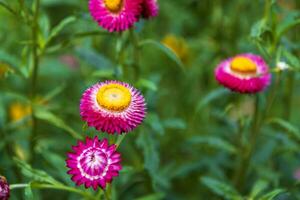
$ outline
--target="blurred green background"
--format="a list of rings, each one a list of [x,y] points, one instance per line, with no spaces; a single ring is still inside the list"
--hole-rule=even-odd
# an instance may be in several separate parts
[[[270,199],[291,200],[300,199],[299,184],[300,177],[294,175],[300,168],[300,76],[299,72],[300,66],[300,0],[250,0],[159,0],[160,10],[159,16],[150,20],[141,20],[136,26],[135,33],[138,37],[139,64],[134,60],[135,50],[128,31],[121,34],[105,32],[90,17],[87,6],[89,1],[59,0],[42,0],[40,9],[38,38],[40,61],[35,98],[30,99],[30,88],[33,63],[31,58],[33,45],[31,30],[32,1],[0,0],[0,174],[8,178],[9,184],[32,183],[31,187],[12,190],[11,199],[80,199],[84,198],[75,192],[58,189],[37,189],[43,184],[56,185],[55,180],[68,187],[75,187],[66,173],[65,161],[67,152],[71,150],[71,145],[76,145],[76,136],[94,136],[107,137],[112,141],[116,141],[116,136],[110,136],[85,127],[79,116],[79,101],[84,90],[99,81],[116,79],[128,82],[141,90],[147,101],[148,114],[144,123],[138,128],[127,135],[119,150],[122,154],[123,169],[119,177],[115,178],[111,187],[112,199],[132,200],[183,199],[256,199],[263,200]],[[241,185],[235,185],[235,176],[243,149],[249,143],[250,131],[255,104],[255,96],[236,94],[218,85],[214,77],[214,69],[221,60],[245,52],[250,52],[262,55],[274,72],[272,84],[267,91],[259,95],[262,123],[254,153],[250,161],[248,173],[244,174],[245,182]],[[283,61],[290,65],[290,70],[282,72],[275,71],[278,61]],[[37,121],[33,122],[31,115],[33,103],[36,108],[35,116]],[[120,43],[122,47],[119,59],[116,55]],[[33,123],[38,133],[32,138]],[[81,186],[79,190],[86,191]]]

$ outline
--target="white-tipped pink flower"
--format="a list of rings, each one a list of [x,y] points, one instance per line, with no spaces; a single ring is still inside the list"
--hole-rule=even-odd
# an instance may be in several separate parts
[[[78,186],[83,184],[87,188],[91,187],[95,190],[100,186],[103,190],[106,186],[106,184],[111,182],[113,178],[119,175],[119,171],[123,168],[120,163],[121,159],[121,155],[116,151],[116,145],[109,145],[107,139],[100,141],[97,136],[94,139],[86,138],[86,142],[78,141],[78,145],[72,147],[74,152],[68,154],[68,158],[66,162],[67,167],[71,169],[68,172],[68,174],[72,175],[72,179]]]
[[[117,133],[120,134],[130,132],[140,124],[141,124],[145,117],[146,111],[146,104],[144,98],[139,91],[128,84],[123,82],[115,81],[108,81],[104,82],[101,82],[94,85],[86,90],[83,95],[80,104],[80,113],[83,120],[87,122],[88,126],[95,127],[97,130],[111,134]]]

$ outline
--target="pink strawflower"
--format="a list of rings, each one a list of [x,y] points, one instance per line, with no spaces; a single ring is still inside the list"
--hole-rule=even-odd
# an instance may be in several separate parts
[[[257,55],[248,53],[246,54],[241,54],[223,61],[218,65],[215,71],[215,75],[218,82],[228,88],[236,92],[245,93],[256,93],[264,90],[270,83],[271,79],[271,75],[269,72],[269,68],[263,58]]]
[[[78,141],[77,146],[73,146],[72,148],[74,152],[68,154],[68,158],[66,161],[66,165],[69,169],[68,174],[72,175],[72,179],[76,184],[78,186],[84,184],[86,188],[93,187],[94,190],[96,190],[98,186],[104,189],[107,183],[111,183],[113,178],[119,175],[119,171],[123,168],[120,163],[121,157],[120,153],[116,152],[116,145],[109,145],[107,139],[99,140],[97,136],[93,139],[86,137],[86,142]]]
[[[128,29],[132,27],[134,23],[138,21],[141,13],[141,8],[142,0],[89,0],[89,8],[91,15],[95,21],[97,21],[99,25],[110,32],[120,32]]]
[[[86,90],[83,95],[80,104],[80,113],[83,120],[87,122],[88,126],[94,126],[97,130],[111,134],[117,133],[120,134],[130,132],[140,124],[141,124],[145,116],[146,112],[146,108],[145,99],[138,90],[129,85],[129,84],[117,81],[108,81],[104,82],[101,82],[94,85]]]
[[[5,177],[1,176],[0,177],[0,200],[8,200],[10,196],[10,192],[9,185]]]
[[[159,6],[157,2],[157,0],[144,0],[142,4],[142,16],[147,19],[154,17],[156,17],[158,14],[159,10]]]

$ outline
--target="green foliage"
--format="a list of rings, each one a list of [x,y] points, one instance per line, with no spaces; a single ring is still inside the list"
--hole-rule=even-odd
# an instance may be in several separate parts
[[[236,200],[291,200],[300,199],[299,185],[300,117],[300,2],[296,0],[223,1],[219,0],[159,0],[160,15],[150,20],[142,19],[130,30],[120,33],[109,33],[97,25],[89,14],[88,1],[60,0],[0,0],[0,172],[11,184],[11,200],[25,199],[32,200],[57,198],[66,200],[79,199],[95,200],[106,199],[118,200],[202,199],[217,200],[221,199]],[[140,90],[147,102],[147,116],[139,127],[126,135],[119,136],[106,134],[89,127],[81,120],[79,110],[80,99],[84,90],[97,82],[114,79],[127,82]],[[122,155],[122,171],[105,190],[96,191],[75,186],[67,172],[66,155],[77,141],[96,136],[107,139],[118,146],[118,150]],[[220,61],[241,53],[249,52],[261,55],[270,67],[272,78],[270,85],[259,97],[234,93],[218,84],[214,76],[214,70]],[[174,48],[166,45],[164,39],[171,35],[179,40],[173,42]],[[288,69],[279,69],[279,62],[287,63]],[[184,57],[177,49],[184,49]]]

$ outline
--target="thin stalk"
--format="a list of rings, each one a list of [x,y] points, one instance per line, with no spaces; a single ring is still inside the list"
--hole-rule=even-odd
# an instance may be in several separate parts
[[[32,38],[33,44],[32,55],[33,67],[33,71],[31,79],[31,93],[30,91],[31,97],[31,104],[32,112],[31,116],[32,120],[32,131],[30,140],[30,144],[31,156],[32,156],[31,161],[33,161],[34,149],[36,144],[37,128],[37,120],[35,116],[34,100],[36,95],[37,81],[39,65],[40,57],[39,59],[38,48],[38,37],[39,27],[38,22],[40,6],[40,0],[36,0],[35,3],[33,19],[32,30]]]
[[[290,73],[287,80],[287,91],[284,99],[285,99],[286,104],[287,104],[285,108],[284,117],[287,120],[289,120],[291,116],[291,113],[292,109],[291,111],[292,105],[293,95],[295,84],[295,73],[291,72]]]
[[[236,187],[240,190],[242,190],[244,186],[245,180],[247,176],[249,169],[250,162],[257,142],[257,138],[259,134],[260,128],[261,122],[260,124],[259,105],[259,97],[257,94],[255,104],[255,110],[254,115],[252,121],[252,126],[250,136],[250,141],[249,145],[246,146],[242,145],[242,148],[240,157],[241,161],[239,164],[233,179],[234,179],[234,183]]]
[[[133,46],[133,67],[135,71],[135,78],[137,81],[140,75],[140,68],[139,64],[140,60],[140,56],[139,51],[140,51],[139,40],[138,36],[134,31],[134,29],[130,29],[130,39]]]
[[[124,134],[118,136],[116,144],[117,149],[118,148],[124,139],[127,134],[126,133],[122,133]]]
[[[25,188],[30,186],[30,184],[25,184],[27,183],[23,184],[11,184],[10,186],[10,190],[16,189]]]
[[[106,190],[104,190],[104,194],[105,200],[111,200],[111,184],[108,185]]]
[[[123,50],[124,46],[122,38],[122,34],[118,34],[117,38],[116,45],[115,49],[116,53],[115,57],[117,65],[116,64],[115,72],[115,76],[116,78],[120,78],[123,74],[123,65],[122,58]]]
[[[95,197],[88,193],[83,191],[82,190],[67,186],[63,185],[59,185],[43,184],[31,184],[32,189],[33,188],[42,189],[54,189],[67,191],[71,192],[76,193],[86,198],[93,200],[95,199]]]
[[[269,94],[267,101],[267,106],[264,116],[264,120],[267,116],[268,118],[269,113],[271,110],[273,104],[276,98],[276,94],[278,93],[278,88],[280,83],[281,77],[281,73],[279,73],[276,77],[275,83],[270,92],[270,96]]]

